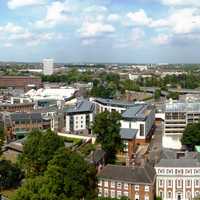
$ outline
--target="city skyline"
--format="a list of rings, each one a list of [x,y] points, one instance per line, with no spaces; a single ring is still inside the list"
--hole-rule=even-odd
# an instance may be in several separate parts
[[[198,54],[200,38],[198,34],[200,29],[200,2],[197,0],[115,0],[87,0],[83,1],[77,0],[64,0],[60,1],[48,0],[2,0],[0,4],[1,19],[0,20],[0,49],[1,53],[0,60],[5,61],[24,61],[39,62],[46,57],[51,57],[57,62],[103,62],[142,63],[199,63],[200,59]]]

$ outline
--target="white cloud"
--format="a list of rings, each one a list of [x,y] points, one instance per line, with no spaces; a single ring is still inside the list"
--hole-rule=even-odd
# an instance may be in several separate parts
[[[58,24],[61,24],[66,22],[71,18],[68,15],[68,14],[71,10],[71,8],[67,1],[64,2],[56,1],[55,2],[51,2],[53,3],[47,7],[47,12],[45,18],[41,20],[37,21],[36,20],[35,26],[38,28],[49,28],[53,27]]]
[[[16,9],[22,7],[30,6],[41,5],[45,4],[46,0],[9,0],[8,3],[8,8],[11,9]]]
[[[115,28],[112,25],[100,22],[84,22],[78,32],[79,32],[81,37],[84,38],[97,37],[102,35],[103,34],[107,33],[111,33],[115,32]]]
[[[82,43],[80,43],[84,46],[89,46],[93,45],[96,41],[95,39],[86,39],[82,40]]]
[[[8,23],[4,26],[0,26],[0,30],[2,34],[2,32],[5,33],[9,33],[18,34],[24,32],[24,28],[20,26],[18,26],[12,23]]]
[[[165,34],[161,34],[151,39],[152,42],[157,45],[164,45],[169,44],[170,40],[170,36]]]
[[[198,0],[161,0],[161,1],[164,5],[173,6],[200,6],[200,1]]]
[[[120,18],[121,17],[117,14],[110,14],[109,16],[108,14],[108,19],[107,17],[108,21],[115,22],[119,20]]]
[[[9,48],[13,46],[13,44],[11,43],[6,43],[5,42],[4,47]]]
[[[131,22],[133,24],[131,25],[140,26],[145,26],[149,25],[150,22],[151,24],[152,19],[148,17],[144,10],[142,9],[138,10],[140,11],[134,12],[129,12],[127,15],[127,16]]]
[[[107,10],[108,9],[104,6],[93,5],[88,7],[83,11],[88,12],[106,12]]]

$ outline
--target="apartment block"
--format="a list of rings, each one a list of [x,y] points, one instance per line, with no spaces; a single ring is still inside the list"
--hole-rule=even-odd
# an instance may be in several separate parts
[[[77,104],[64,110],[65,114],[66,124],[65,130],[67,133],[71,133],[80,134],[80,133],[85,134],[90,134],[91,132],[91,123],[93,122],[95,114],[94,111],[95,107],[93,103],[87,100],[82,100],[78,102],[77,103]]]

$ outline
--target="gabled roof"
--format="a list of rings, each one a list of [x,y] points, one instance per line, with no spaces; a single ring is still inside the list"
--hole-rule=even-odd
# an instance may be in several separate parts
[[[121,140],[122,139],[126,139],[127,140],[134,139],[136,137],[138,130],[136,129],[125,128],[121,128],[120,131]]]
[[[14,121],[18,121],[23,120],[27,121],[28,120],[42,120],[42,116],[41,113],[25,113],[19,112],[17,113],[12,113],[11,115],[11,119]]]
[[[118,181],[126,182],[136,184],[151,184],[154,182],[155,176],[155,171],[153,167],[146,163],[144,166],[145,167],[127,166],[113,165],[108,165],[103,168],[98,175],[98,178],[103,179]]]

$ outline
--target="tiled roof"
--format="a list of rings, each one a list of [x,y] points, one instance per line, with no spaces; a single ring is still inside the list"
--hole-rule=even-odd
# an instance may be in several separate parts
[[[129,140],[130,139],[134,139],[136,137],[138,130],[136,129],[125,128],[121,128],[120,131],[120,133],[121,139],[125,139]]]
[[[113,180],[118,181],[122,181],[135,184],[151,184],[154,182],[155,176],[155,169],[148,164],[144,164],[146,165],[143,167],[131,167],[115,165],[108,165],[103,168],[98,175],[98,178],[101,179]]]

